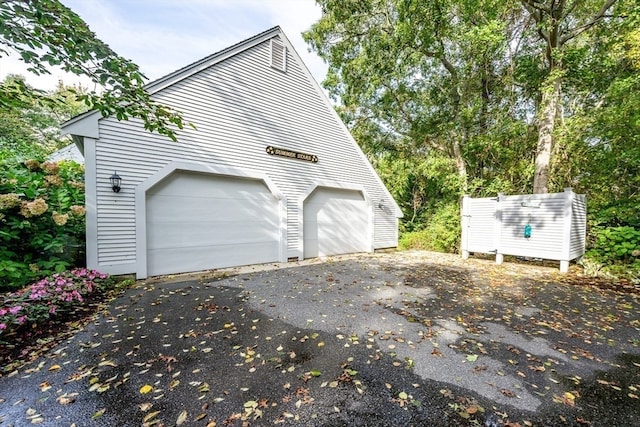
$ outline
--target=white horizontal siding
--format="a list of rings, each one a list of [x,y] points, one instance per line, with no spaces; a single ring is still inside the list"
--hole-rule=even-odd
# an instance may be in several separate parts
[[[520,256],[538,257],[547,259],[558,260],[562,259],[564,220],[564,211],[567,205],[564,193],[559,193],[557,197],[533,198],[526,199],[519,196],[508,196],[501,199],[502,219],[501,244],[501,251],[505,254]],[[522,202],[527,200],[540,201],[540,207],[523,207]],[[524,238],[524,229],[527,224],[531,225],[532,231],[530,238]]]
[[[586,199],[584,195],[575,195],[572,204],[571,231],[571,239],[569,259],[574,259],[584,255],[586,243],[586,214],[587,212]]]
[[[586,207],[584,195],[577,195],[568,189],[562,193],[507,196],[500,195],[499,199],[482,198],[472,199],[465,196],[465,208],[463,220],[463,252],[489,252],[488,248],[493,247],[499,254],[541,258],[546,259],[567,261],[584,254],[584,240],[586,220]],[[527,225],[531,225],[531,237],[525,237],[524,232]]]
[[[468,227],[466,231],[468,236],[468,244],[466,250],[470,252],[490,253],[496,251],[497,247],[495,240],[496,226],[496,212],[498,204],[495,198],[478,198],[474,199],[469,199],[469,216],[467,221]]]
[[[392,201],[357,146],[340,123],[302,67],[289,52],[287,73],[269,67],[269,42],[264,42],[158,92],[153,98],[182,112],[185,119],[195,124],[196,130],[188,127],[178,132],[179,142],[175,143],[164,137],[146,132],[138,121],[119,122],[111,118],[99,120],[100,138],[96,143],[98,260],[100,264],[135,262],[135,188],[173,160],[204,163],[266,173],[287,199],[287,257],[298,256],[299,217],[298,201],[314,183],[330,181],[363,186],[374,207],[380,202],[393,209],[374,209],[375,237],[374,248],[395,246],[397,242],[397,221]],[[271,156],[264,151],[268,145],[317,155],[320,160],[316,164]],[[116,195],[112,192],[107,179],[115,170],[122,178],[122,191]]]
[[[374,236],[375,248],[379,249],[396,247],[398,240],[398,218],[390,210],[386,204],[381,210],[374,201]]]

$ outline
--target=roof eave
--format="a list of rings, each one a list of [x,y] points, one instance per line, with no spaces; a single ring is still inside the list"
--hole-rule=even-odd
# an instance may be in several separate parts
[[[99,138],[99,129],[98,122],[102,115],[97,110],[91,110],[72,118],[61,125],[61,130],[63,135],[68,134],[72,135],[97,139]]]

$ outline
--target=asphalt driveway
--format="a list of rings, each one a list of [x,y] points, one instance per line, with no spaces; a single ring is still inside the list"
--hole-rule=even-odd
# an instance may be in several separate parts
[[[87,327],[34,362],[0,377],[0,425],[101,426],[177,425],[228,426],[297,425],[320,426],[456,426],[460,425],[511,426],[640,426],[640,290],[635,286],[615,287],[573,274],[561,277],[554,268],[508,263],[497,268],[492,261],[421,252],[394,253],[333,258],[323,261],[266,266],[141,281],[118,298]]]

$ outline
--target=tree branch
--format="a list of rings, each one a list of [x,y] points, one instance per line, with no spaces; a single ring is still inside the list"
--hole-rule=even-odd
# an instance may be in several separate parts
[[[539,11],[543,11],[549,13],[551,13],[551,9],[550,5],[549,8],[542,3],[534,0],[521,0],[523,4],[526,8],[528,6]]]
[[[596,24],[600,20],[604,17],[606,13],[618,0],[607,0],[603,6],[593,18],[592,20],[585,24],[581,26],[577,27],[570,31],[563,37],[561,38],[560,43],[562,45],[568,41],[576,37]]]
[[[522,0],[521,2],[523,6],[534,20],[537,24],[541,24],[543,19],[542,14],[543,11],[549,14],[551,13],[550,9],[544,9],[540,7],[535,7],[534,4],[537,5],[538,3],[532,0]],[[549,32],[545,31],[540,27],[538,27],[537,31],[540,37],[544,40],[549,41],[550,36]]]

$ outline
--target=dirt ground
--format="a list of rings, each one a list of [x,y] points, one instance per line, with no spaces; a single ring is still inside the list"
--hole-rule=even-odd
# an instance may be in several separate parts
[[[26,365],[0,375],[0,426],[44,425],[51,426],[187,426],[264,426],[268,425],[335,426],[640,426],[640,288],[626,283],[611,283],[580,276],[577,267],[568,275],[559,275],[556,267],[509,262],[499,266],[486,259],[461,260],[458,256],[423,252],[398,252],[383,254],[338,257],[308,262],[254,267],[140,281],[115,300],[82,330]]]

